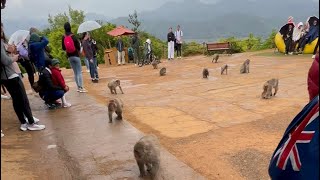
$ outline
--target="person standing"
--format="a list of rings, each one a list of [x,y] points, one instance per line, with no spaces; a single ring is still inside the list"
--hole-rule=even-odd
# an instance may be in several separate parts
[[[135,65],[139,64],[139,56],[140,58],[139,49],[140,44],[139,39],[137,31],[133,36],[132,40],[132,44],[134,56],[134,59]]]
[[[4,35],[3,29],[3,25],[1,22],[1,84],[4,84],[6,88],[9,92],[12,98],[13,107],[16,114],[21,124],[20,130],[25,131],[30,130],[32,131],[45,129],[45,125],[40,125],[36,124],[40,120],[35,120],[32,114],[28,97],[25,90],[24,85],[19,76],[14,70],[12,64],[18,60],[19,55],[13,54],[9,56],[6,51],[4,46],[6,39]],[[27,120],[23,117],[26,116]]]
[[[85,52],[86,59],[88,59],[89,60],[90,74],[92,81],[93,82],[98,82],[98,73],[96,63],[96,58],[94,56],[94,52],[92,48],[92,46],[90,40],[90,34],[88,32],[84,32],[82,36],[82,45]]]
[[[17,51],[18,51],[20,56],[19,60],[20,64],[24,67],[28,75],[28,79],[31,86],[32,87],[33,87],[34,81],[34,76],[35,70],[34,70],[32,62],[30,61],[27,46],[28,43],[25,39],[25,41],[17,45]]]
[[[29,45],[30,53],[31,53],[30,55],[34,61],[37,68],[38,72],[42,72],[40,71],[45,68],[45,61],[46,57],[45,52],[45,48],[48,44],[49,42],[47,38],[45,37],[41,37],[36,33],[32,33],[30,37]]]
[[[77,91],[81,93],[86,93],[87,91],[83,86],[82,68],[81,64],[81,60],[79,56],[80,48],[80,44],[78,40],[73,34],[71,31],[71,26],[69,22],[66,22],[64,25],[65,34],[66,35],[62,36],[62,48],[65,52],[66,51],[68,59],[73,70],[75,78],[75,81],[77,85]]]
[[[125,55],[124,48],[124,44],[121,37],[122,36],[118,36],[118,40],[116,44],[116,48],[118,52],[117,55],[118,53],[118,66],[122,64],[123,65],[125,65]]]
[[[174,55],[175,37],[174,33],[172,31],[172,26],[171,28],[170,26],[169,31],[167,35],[168,47],[168,60],[170,60],[174,59]]]
[[[182,45],[182,41],[183,33],[181,29],[180,31],[180,24],[179,26],[178,24],[177,29],[175,33],[175,37],[176,41],[175,40],[177,47],[177,57],[180,58],[182,57],[181,49]]]

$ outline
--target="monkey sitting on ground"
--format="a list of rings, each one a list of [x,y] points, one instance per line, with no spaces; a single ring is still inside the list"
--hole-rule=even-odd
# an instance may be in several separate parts
[[[244,62],[241,67],[240,69],[240,73],[242,74],[245,73],[249,73],[249,68],[250,60],[248,59],[245,61]]]
[[[204,68],[202,73],[203,77],[204,78],[208,78],[209,74],[209,72],[207,68]]]
[[[160,72],[160,76],[165,76],[166,74],[166,68],[164,67],[162,68],[161,68]]]
[[[221,76],[224,72],[225,71],[226,71],[226,75],[227,75],[228,65],[227,64],[221,67]]]
[[[145,165],[147,168],[147,172],[150,173],[152,179],[154,179],[157,173],[160,168],[160,145],[158,140],[156,136],[152,135],[147,135],[143,137],[135,144],[134,149],[134,156],[138,165],[140,173],[140,177],[142,177],[146,176]]]
[[[158,69],[158,65],[159,63],[157,59],[154,59],[151,64],[152,64],[152,65],[154,69]]]
[[[278,87],[279,81],[280,80],[276,79],[272,78],[274,79],[269,80],[265,83],[264,83],[263,87],[263,91],[261,95],[262,98],[266,99],[270,99],[272,97],[270,96],[275,96],[278,90]],[[272,94],[272,88],[276,89],[275,90],[274,94]]]
[[[219,54],[214,54],[213,56],[212,63],[214,60],[216,64],[219,58]]]
[[[108,87],[110,90],[112,95],[113,94],[117,94],[116,89],[117,85],[118,86],[122,93],[123,94],[124,94],[121,87],[120,82],[120,80],[116,79],[118,80],[113,80],[108,83]]]
[[[108,105],[108,109],[109,123],[112,123],[112,116],[114,112],[117,114],[117,118],[115,119],[120,120],[122,120],[122,112],[123,104],[121,100],[115,99],[113,99],[109,101]]]

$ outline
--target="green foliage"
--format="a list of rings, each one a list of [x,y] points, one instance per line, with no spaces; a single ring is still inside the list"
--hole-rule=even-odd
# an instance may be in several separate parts
[[[154,36],[149,34],[145,32],[140,32],[139,34],[140,46],[142,46],[141,49],[141,55],[143,54],[143,50],[142,52],[145,43],[147,39],[150,39],[152,43],[153,54],[159,58],[162,58],[165,53],[166,53],[167,49],[166,43],[165,43],[159,39]]]
[[[191,42],[189,43],[184,43],[182,46],[183,57],[184,56],[189,56],[203,54],[204,50],[205,47],[201,44],[195,42]]]
[[[133,30],[135,32],[137,32],[139,27],[141,24],[141,23],[138,19],[137,11],[135,10],[133,14],[129,14],[129,17],[128,22],[133,25],[132,31]]]

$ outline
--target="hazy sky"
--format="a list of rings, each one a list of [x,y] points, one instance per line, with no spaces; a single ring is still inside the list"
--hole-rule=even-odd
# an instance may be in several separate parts
[[[6,9],[2,10],[1,14],[6,18],[23,18],[24,16],[28,16],[32,18],[47,18],[48,14],[56,14],[67,10],[68,5],[75,9],[80,9],[86,12],[93,12],[104,15],[109,17],[113,17],[126,16],[130,13],[132,13],[135,9],[139,12],[148,10],[152,10],[156,8],[169,1],[183,1],[181,0],[7,0],[7,5]]]

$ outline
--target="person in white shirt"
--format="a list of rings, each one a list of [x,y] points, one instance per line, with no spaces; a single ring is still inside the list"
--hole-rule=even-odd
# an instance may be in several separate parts
[[[182,54],[181,51],[182,41],[183,33],[181,29],[180,31],[180,25],[177,26],[177,31],[175,33],[176,45],[177,57],[180,58],[181,58]]]

